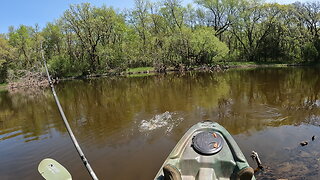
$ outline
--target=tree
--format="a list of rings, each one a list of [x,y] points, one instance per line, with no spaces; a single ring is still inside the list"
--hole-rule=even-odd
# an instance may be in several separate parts
[[[63,18],[65,21],[65,25],[67,29],[76,34],[76,36],[81,47],[81,51],[86,53],[82,53],[81,61],[85,61],[87,55],[89,68],[90,72],[95,72],[101,65],[100,58],[97,53],[98,46],[99,44],[106,45],[110,43],[114,43],[117,39],[115,28],[118,21],[124,21],[121,16],[120,18],[112,8],[108,8],[104,6],[101,8],[92,7],[89,3],[85,3],[80,5],[72,5],[64,14]]]
[[[94,73],[103,73],[111,71],[122,71],[128,67],[151,66],[161,69],[166,66],[184,66],[201,65],[215,62],[221,60],[242,61],[317,61],[320,57],[320,13],[320,2],[298,3],[283,5],[275,3],[265,3],[260,0],[195,0],[193,4],[183,5],[181,0],[160,0],[156,2],[148,0],[135,0],[135,7],[125,12],[120,12],[106,6],[98,7],[92,6],[88,3],[73,5],[57,21],[47,24],[45,28],[41,30],[37,25],[32,27],[22,25],[16,28],[10,27],[9,33],[2,37],[15,51],[11,53],[14,57],[14,63],[8,63],[7,57],[1,64],[2,69],[11,68],[16,71],[23,69],[30,70],[39,69],[40,65],[41,43],[44,49],[49,68],[52,74],[60,77],[86,75]]]
[[[272,5],[268,4],[261,5],[260,3],[253,1],[255,2],[246,2],[242,4],[239,16],[237,21],[233,23],[231,31],[232,33],[240,43],[242,47],[242,56],[246,59],[250,61],[255,61],[255,58],[260,58],[257,55],[257,51],[260,47],[266,38],[270,33],[276,22],[276,17],[280,14],[280,9],[276,8]]]
[[[313,49],[309,43],[309,45],[304,47],[304,50],[309,49],[311,54],[316,54],[318,55],[314,58],[319,60],[320,56],[320,7],[320,3],[319,1],[315,1],[313,2],[309,2],[303,3],[297,2],[293,4],[296,10],[296,14],[300,21],[302,26],[305,26],[310,34],[311,38],[309,41],[313,43],[313,47],[317,50],[317,53],[313,52]],[[304,54],[308,54],[310,53],[304,52]]]
[[[177,0],[164,0],[163,2],[163,6],[160,10],[162,16],[165,18],[167,25],[170,29],[173,32],[181,30],[185,24],[186,9],[181,5],[181,1]]]
[[[191,37],[190,44],[193,53],[196,58],[196,63],[200,65],[203,64],[211,64],[216,61],[222,60],[227,54],[229,50],[226,44],[222,42],[214,35],[216,33],[211,29],[213,28],[204,27],[203,28],[199,28],[195,29]]]
[[[128,21],[130,25],[132,25],[134,32],[138,38],[133,38],[132,41],[135,45],[134,44],[135,47],[138,51],[135,58],[131,60],[130,61],[130,65],[137,66],[147,66],[151,64],[150,61],[151,61],[150,52],[149,52],[151,44],[151,34],[150,30],[151,26],[151,15],[149,11],[150,11],[151,4],[149,1],[145,0],[135,0],[135,5],[134,9],[130,12],[129,13],[129,19]]]
[[[44,29],[42,31],[42,35],[44,39],[43,46],[46,55],[48,59],[55,55],[61,55],[62,51],[62,41],[64,40],[63,38],[62,29],[58,24],[48,23]]]
[[[225,32],[234,21],[236,21],[236,17],[239,12],[239,8],[238,7],[241,2],[242,1],[234,0],[195,0],[195,4],[196,3],[205,9],[203,13],[202,14],[206,20],[206,25],[211,26],[213,27],[215,31],[215,35],[218,36]]]
[[[300,20],[302,24],[306,26],[311,35],[317,38],[318,38],[320,34],[319,35],[320,28],[319,30],[320,22],[320,3],[319,1],[315,1],[313,2],[309,2],[303,3],[297,2],[293,4],[296,10],[297,15]]]
[[[135,0],[135,8],[130,15],[131,19],[131,21],[130,21],[133,25],[135,29],[138,33],[141,39],[144,46],[146,45],[148,31],[149,17],[149,13],[148,11],[150,2],[149,2],[145,0]]]
[[[16,30],[12,27],[8,29],[10,29],[9,36],[9,42],[12,46],[17,48],[18,54],[18,60],[19,60],[17,64],[18,67],[26,67],[30,68],[30,66],[32,66],[31,54],[32,48],[32,40],[30,35],[31,33],[31,27],[27,27],[27,26],[22,25],[17,29]]]
[[[7,76],[7,72],[9,63],[13,60],[14,56],[14,48],[11,46],[9,44],[7,40],[1,37],[0,38],[0,83],[2,83],[6,82]]]

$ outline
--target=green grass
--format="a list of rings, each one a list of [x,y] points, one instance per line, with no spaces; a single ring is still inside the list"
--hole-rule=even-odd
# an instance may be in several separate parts
[[[240,66],[257,65],[257,63],[255,62],[218,62],[218,64],[225,65]]]
[[[136,73],[137,72],[152,71],[155,69],[152,67],[139,67],[137,68],[130,68],[126,71],[129,72]]]
[[[6,83],[2,83],[4,84],[0,84],[0,93],[2,91],[6,91],[7,87],[8,84]]]
[[[126,76],[128,77],[143,77],[152,76],[156,74],[154,73],[143,73],[139,74],[132,74]]]

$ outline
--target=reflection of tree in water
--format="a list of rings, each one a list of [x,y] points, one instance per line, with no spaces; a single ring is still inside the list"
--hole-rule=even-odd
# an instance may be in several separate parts
[[[25,96],[22,94],[11,94],[7,92],[1,93],[0,98],[0,118],[2,122],[0,128],[0,139],[3,140],[13,138],[22,135],[25,141],[30,141],[39,139],[40,136],[48,133],[48,131],[52,126],[60,130],[65,131],[61,125],[55,126],[57,125],[52,118],[54,116],[58,116],[58,113],[55,113],[54,109],[56,108],[53,99],[47,98],[52,96],[49,91],[46,91],[33,97]]]
[[[97,142],[122,129],[130,128],[134,122],[136,114],[142,114],[142,119],[149,119],[155,115],[168,111],[186,113],[186,121],[190,121],[184,125],[187,127],[200,120],[209,119],[218,121],[234,134],[246,132],[250,129],[260,130],[268,126],[274,126],[298,124],[305,122],[317,123],[320,103],[318,99],[320,84],[320,79],[317,75],[317,69],[291,68],[267,68],[265,69],[239,70],[231,70],[226,73],[197,73],[191,72],[183,74],[176,74],[131,78],[124,77],[86,80],[78,80],[63,82],[57,86],[57,92],[68,118],[76,133],[82,138],[94,136]],[[0,101],[1,126],[2,132],[9,129],[20,130],[24,133],[32,133],[35,137],[45,133],[52,126],[61,132],[65,132],[64,128],[49,90],[42,95],[30,98],[19,95],[11,95],[7,93],[2,93]]]
[[[238,70],[227,72],[225,76],[230,87],[229,95],[227,99],[223,98],[219,99],[219,103],[218,109],[214,111],[214,118],[229,129],[231,132],[236,134],[245,132],[251,129],[261,130],[268,126],[295,125],[302,123],[314,122],[315,118],[320,115],[319,91],[320,85],[320,77],[317,75],[318,69],[290,68],[266,68],[268,69]]]
[[[136,121],[137,113],[141,121],[145,119],[150,119],[156,114],[161,114],[167,111],[172,112],[188,112],[193,111],[194,107],[198,106],[210,108],[216,108],[217,104],[217,99],[228,92],[228,88],[224,79],[213,74],[195,73],[191,73],[183,76],[176,74],[172,74],[164,76],[141,77],[137,78],[111,78],[80,81],[73,81],[60,84],[57,90],[67,116],[72,122],[71,126],[76,126],[80,136],[95,136],[94,141],[101,142],[109,136],[124,129],[130,129]],[[86,133],[79,133],[85,131]]]

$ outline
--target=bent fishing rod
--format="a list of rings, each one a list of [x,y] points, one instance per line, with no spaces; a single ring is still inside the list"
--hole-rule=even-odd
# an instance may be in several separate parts
[[[54,86],[49,73],[44,55],[42,48],[42,42],[41,45],[41,52],[42,58],[46,72],[49,83],[57,106],[59,110],[61,117],[65,125],[69,135],[70,136],[75,147],[82,161],[89,173],[93,180],[98,180],[98,179],[95,173],[91,167],[83,152],[76,139],[68,122],[66,117],[59,100],[57,94],[56,94]]]

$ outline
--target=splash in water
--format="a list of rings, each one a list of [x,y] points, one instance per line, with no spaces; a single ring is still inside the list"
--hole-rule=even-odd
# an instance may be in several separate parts
[[[182,118],[175,118],[174,115],[178,114],[176,113],[166,111],[165,113],[160,114],[156,115],[152,118],[149,120],[142,120],[139,126],[139,131],[141,132],[145,132],[152,131],[158,129],[167,127],[166,128],[166,133],[169,133],[175,127],[179,125],[179,123],[184,119]]]

